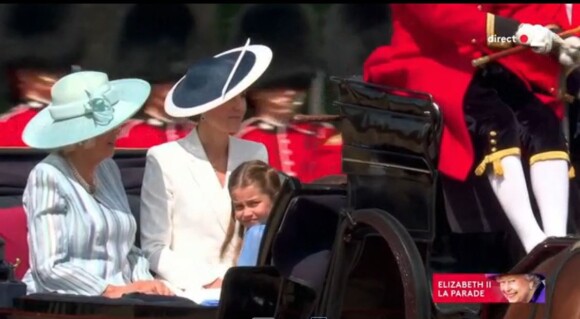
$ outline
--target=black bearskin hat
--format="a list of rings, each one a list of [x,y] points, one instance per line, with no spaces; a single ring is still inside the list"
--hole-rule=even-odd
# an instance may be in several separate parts
[[[374,49],[380,46],[389,44],[392,30],[390,5],[384,4],[334,4],[329,10],[324,30],[324,55],[327,69],[330,75],[337,76],[349,76],[361,74],[364,62]]]
[[[82,5],[72,4],[46,3],[48,4],[0,4],[0,42],[2,46],[3,65],[15,68],[21,67],[43,69],[69,69],[72,64],[77,64],[83,53],[83,16]]]
[[[0,4],[0,41],[2,48],[0,54],[0,62],[2,69],[2,74],[0,78],[0,95],[10,103],[39,98],[43,100],[50,97],[49,91],[51,83],[70,70],[71,65],[78,63],[85,51],[83,29],[82,25],[83,17],[82,5],[76,4],[63,4],[52,3],[48,4]],[[37,93],[39,86],[43,88],[41,93]]]
[[[214,37],[212,24],[214,19],[215,5],[195,4],[166,4],[162,5],[146,4],[117,4],[105,5],[92,5],[95,12],[89,33],[94,35],[91,41],[91,50],[81,65],[85,68],[103,70],[109,74],[112,79],[131,77],[141,78],[152,83],[170,82],[177,81],[185,72],[190,60],[212,52]]]
[[[129,78],[140,78],[152,83],[152,94],[142,109],[142,114],[154,109],[160,113],[163,111],[163,103],[156,102],[164,99],[167,85],[177,82],[185,73],[190,62],[200,57],[204,57],[216,51],[215,20],[216,4],[166,4],[162,5],[144,4],[85,4],[86,11],[90,12],[90,20],[86,24],[86,32],[90,37],[87,53],[80,64],[83,69],[101,70],[109,75],[110,79]]]
[[[233,32],[229,43],[231,47],[243,46],[249,37],[252,44],[262,44],[271,48],[273,52],[273,59],[271,65],[261,78],[251,88],[283,88],[308,89],[315,75],[317,59],[312,36],[314,30],[312,22],[312,13],[302,4],[253,4],[243,7],[233,26]]]
[[[117,47],[113,49],[115,67],[109,71],[119,78],[126,77],[136,77],[145,79],[154,83],[174,81],[180,78],[186,71],[189,59],[188,52],[188,45],[190,41],[194,40],[197,29],[196,19],[191,10],[184,4],[167,4],[163,5],[147,4],[138,4],[130,8],[126,15],[120,30]]]

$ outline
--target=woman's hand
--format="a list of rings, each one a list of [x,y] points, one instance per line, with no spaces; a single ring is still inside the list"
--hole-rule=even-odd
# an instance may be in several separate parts
[[[223,280],[224,279],[218,278],[213,282],[207,285],[203,286],[204,288],[208,289],[217,288],[221,288]]]
[[[119,298],[123,296],[121,295],[128,293],[127,286],[120,286],[108,285],[105,290],[102,294],[102,296],[110,298]]]
[[[164,283],[158,280],[150,280],[146,281],[138,281],[128,285],[124,286],[119,286],[109,285],[106,289],[102,295],[109,298],[121,298],[124,294],[135,293],[140,293],[156,295],[173,296],[174,294]]]
[[[169,296],[173,296],[174,294],[164,283],[158,280],[149,280],[145,281],[139,281],[135,282],[130,285],[135,291],[133,292],[138,292],[142,293],[160,295]]]

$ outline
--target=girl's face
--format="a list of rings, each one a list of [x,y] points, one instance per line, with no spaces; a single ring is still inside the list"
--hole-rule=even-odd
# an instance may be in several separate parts
[[[252,184],[246,187],[240,187],[233,189],[231,196],[232,198],[234,209],[234,217],[241,222],[243,226],[247,228],[256,224],[262,223],[266,221],[269,215],[273,203],[269,196],[261,191],[259,188]]]

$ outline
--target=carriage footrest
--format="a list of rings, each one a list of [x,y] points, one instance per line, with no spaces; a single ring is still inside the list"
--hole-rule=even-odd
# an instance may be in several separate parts
[[[6,282],[0,282],[0,308],[12,308],[14,305],[14,300],[25,295],[26,295],[26,286],[24,283],[15,281],[8,281]]]

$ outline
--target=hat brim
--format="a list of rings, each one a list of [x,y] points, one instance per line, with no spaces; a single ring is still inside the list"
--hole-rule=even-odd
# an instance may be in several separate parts
[[[182,77],[172,88],[166,96],[164,107],[167,114],[177,118],[189,117],[201,114],[220,106],[242,93],[258,80],[267,69],[272,60],[272,52],[268,47],[261,45],[251,45],[246,48],[247,51],[252,53],[255,57],[253,65],[240,81],[226,92],[223,98],[220,96],[207,101],[201,104],[197,103],[192,105],[176,105],[175,100],[184,100],[174,98],[179,95],[187,95],[187,89],[182,83],[186,77]],[[243,47],[224,52],[213,57],[216,58],[229,54],[242,51]]]
[[[138,79],[122,79],[108,82],[117,92],[119,100],[114,106],[114,117],[112,121],[106,125],[97,125],[90,114],[83,116],[60,121],[55,121],[51,116],[49,111],[50,105],[45,108],[41,111],[28,123],[23,132],[22,139],[29,147],[48,150],[61,148],[85,141],[106,133],[116,128],[137,113],[146,101],[150,93],[151,88],[148,82]]]

